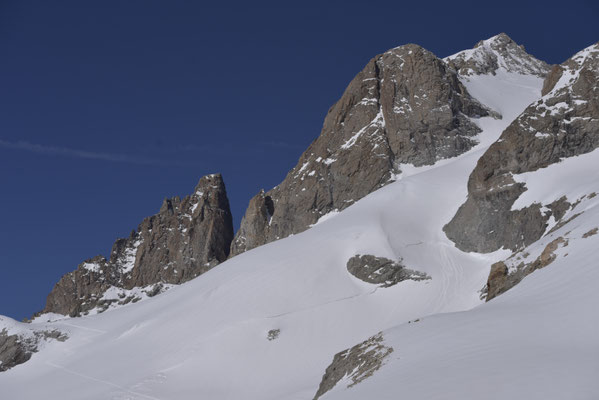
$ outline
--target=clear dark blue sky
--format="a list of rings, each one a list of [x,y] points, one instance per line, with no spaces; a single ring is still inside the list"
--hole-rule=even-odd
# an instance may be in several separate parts
[[[270,188],[280,182],[309,143],[318,135],[327,110],[339,98],[348,82],[374,55],[401,44],[415,42],[442,57],[472,46],[478,41],[503,31],[527,47],[528,51],[550,63],[558,63],[599,39],[599,8],[596,1],[539,2],[395,1],[244,2],[158,1],[24,1],[0,0],[0,313],[20,319],[42,308],[47,294],[58,279],[85,259],[101,253],[107,256],[115,238],[127,235],[144,217],[157,212],[164,197],[189,194],[202,174],[222,172],[227,187],[237,228],[249,199],[261,188]]]

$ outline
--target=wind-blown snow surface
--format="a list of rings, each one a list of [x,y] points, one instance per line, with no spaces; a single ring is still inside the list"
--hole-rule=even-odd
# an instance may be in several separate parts
[[[397,180],[305,232],[261,247],[233,258],[198,278],[149,300],[90,317],[66,319],[49,323],[70,336],[65,343],[50,343],[27,363],[0,374],[0,393],[2,398],[35,399],[276,399],[308,399],[314,395],[323,373],[335,353],[351,346],[380,331],[414,319],[440,313],[468,310],[481,303],[479,290],[484,286],[491,264],[510,255],[505,250],[486,255],[460,252],[443,234],[442,226],[450,220],[467,195],[466,184],[469,175],[484,150],[527,105],[540,96],[541,78],[500,72],[495,76],[475,76],[465,83],[473,96],[503,115],[503,119],[483,118],[475,121],[481,126],[480,145],[460,157],[441,161],[432,167],[414,168],[406,165]],[[394,259],[402,258],[407,268],[427,273],[433,279],[419,282],[405,281],[390,288],[382,288],[357,280],[346,271],[346,260],[357,254],[369,254]],[[486,335],[489,322],[482,314],[494,304],[461,314],[444,315],[424,320],[416,329],[429,339],[420,343],[422,351],[444,331],[456,341],[465,317],[473,320],[469,337],[477,338],[477,329]],[[426,372],[435,355],[431,352],[423,361],[419,378],[422,386],[430,385],[438,376]],[[526,375],[526,363],[511,362],[508,367]],[[268,331],[280,328],[278,339],[267,340]],[[520,319],[532,318],[529,324],[534,325],[535,314],[521,314]],[[476,366],[472,366],[472,377],[480,382],[484,377],[476,375]],[[457,351],[446,360],[458,359],[463,356]],[[392,357],[402,357],[402,345]],[[513,328],[514,341],[521,338]],[[498,316],[493,323],[498,325],[502,321]],[[515,305],[503,314],[514,311]]]

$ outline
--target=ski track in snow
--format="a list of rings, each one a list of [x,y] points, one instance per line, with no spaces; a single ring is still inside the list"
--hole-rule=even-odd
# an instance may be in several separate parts
[[[103,334],[108,332],[105,330],[96,329],[83,326],[69,323],[63,321],[62,320],[60,324],[65,326],[72,327],[83,330],[93,332]]]
[[[355,298],[360,297],[371,295],[375,293],[378,289],[378,286],[371,291],[364,293],[359,293],[354,295],[348,296],[333,300],[320,304],[305,308],[291,311],[275,315],[264,317],[267,319],[271,319],[280,317],[292,314],[297,313],[308,311],[317,308],[324,307],[331,304]]]
[[[53,363],[49,361],[46,361],[46,365],[59,370],[63,371],[68,374],[103,384],[112,387],[116,388],[130,395],[134,395],[136,398],[127,397],[127,399],[135,400],[137,398],[142,398],[152,400],[163,400],[158,398],[147,395],[141,393],[137,393],[120,386],[111,382],[103,380],[84,374],[82,374],[59,365]],[[122,396],[117,398],[125,400]],[[113,399],[117,399],[114,396]]]

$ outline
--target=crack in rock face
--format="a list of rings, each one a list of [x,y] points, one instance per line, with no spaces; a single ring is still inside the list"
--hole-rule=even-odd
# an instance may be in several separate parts
[[[335,355],[331,364],[327,368],[320,384],[317,392],[313,400],[316,400],[335,387],[341,381],[347,382],[347,387],[350,388],[371,376],[383,365],[385,360],[394,350],[393,348],[384,344],[384,338],[382,332],[351,348],[343,351]]]
[[[380,287],[389,287],[406,280],[411,280],[418,281],[432,279],[427,274],[407,268],[401,264],[401,259],[397,262],[386,258],[369,255],[356,255],[348,260],[347,265],[347,269],[352,275],[361,280],[370,283],[380,285]]]

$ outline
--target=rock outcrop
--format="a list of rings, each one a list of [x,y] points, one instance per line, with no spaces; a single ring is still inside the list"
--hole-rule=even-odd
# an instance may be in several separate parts
[[[34,353],[47,342],[53,340],[64,342],[68,337],[65,333],[53,328],[46,328],[32,329],[25,324],[19,323],[11,319],[0,316],[0,372],[3,372],[29,360]]]
[[[101,312],[113,304],[122,304],[138,300],[143,296],[152,296],[169,287],[168,284],[179,284],[194,278],[227,259],[233,235],[232,218],[224,183],[219,173],[202,177],[193,194],[182,199],[178,198],[165,199],[158,214],[144,219],[137,229],[128,238],[118,239],[113,246],[109,260],[99,256],[85,261],[74,271],[65,275],[55,286],[47,298],[46,307],[41,311],[77,316],[95,309]]]
[[[477,144],[477,135],[481,130],[470,119],[488,115],[492,112],[472,98],[459,80],[455,71],[430,52],[413,43],[395,48],[373,58],[351,82],[341,98],[328,112],[320,135],[301,156],[297,165],[288,174],[282,183],[268,192],[262,191],[252,199],[231,248],[231,254],[235,255],[255,247],[306,229],[324,215],[335,210],[342,210],[368,194],[390,182],[399,171],[402,162],[419,166],[432,164],[438,160],[455,156],[465,152]]]
[[[521,249],[539,239],[545,232],[549,218],[559,219],[564,207],[557,198],[553,203],[544,205],[551,212],[542,212],[543,205],[536,203],[521,209],[512,209],[512,205],[526,189],[525,184],[514,179],[514,175],[537,170],[558,162],[562,159],[586,153],[599,147],[599,51],[599,43],[583,50],[557,68],[553,69],[546,79],[544,87],[545,95],[526,109],[502,134],[499,140],[491,146],[479,160],[468,181],[468,198],[444,229],[448,237],[455,242],[457,247],[465,251],[490,252],[503,247],[513,250]]]
[[[401,260],[397,262],[386,258],[369,255],[356,255],[348,260],[346,267],[351,274],[360,280],[385,287],[389,287],[406,280],[413,280],[417,281],[431,279],[428,275],[424,273],[406,268],[405,266],[401,264]]]
[[[522,262],[511,271],[508,267],[505,262],[501,261],[493,264],[487,281],[486,290],[486,301],[489,301],[512,288],[522,281],[525,277],[537,270],[545,267],[552,263],[556,258],[555,251],[560,247],[564,247],[568,246],[568,239],[563,237],[559,237],[548,243],[542,252],[534,261],[527,263]]]
[[[463,51],[445,59],[450,66],[458,72],[461,77],[468,77],[474,75],[491,74],[495,75],[499,70],[516,73],[545,77],[550,69],[549,65],[527,53],[522,45],[519,45],[503,32],[491,38],[478,42],[473,49]]]
[[[27,344],[23,343],[18,335],[9,335],[7,331],[5,330],[0,332],[0,372],[3,372],[15,366],[23,363],[29,360],[33,351]]]
[[[326,370],[314,399],[316,400],[335,387],[339,381],[344,380],[349,382],[348,387],[352,387],[371,376],[382,366],[386,358],[393,352],[393,348],[385,345],[383,334],[380,333],[349,349],[336,354],[332,362]]]

